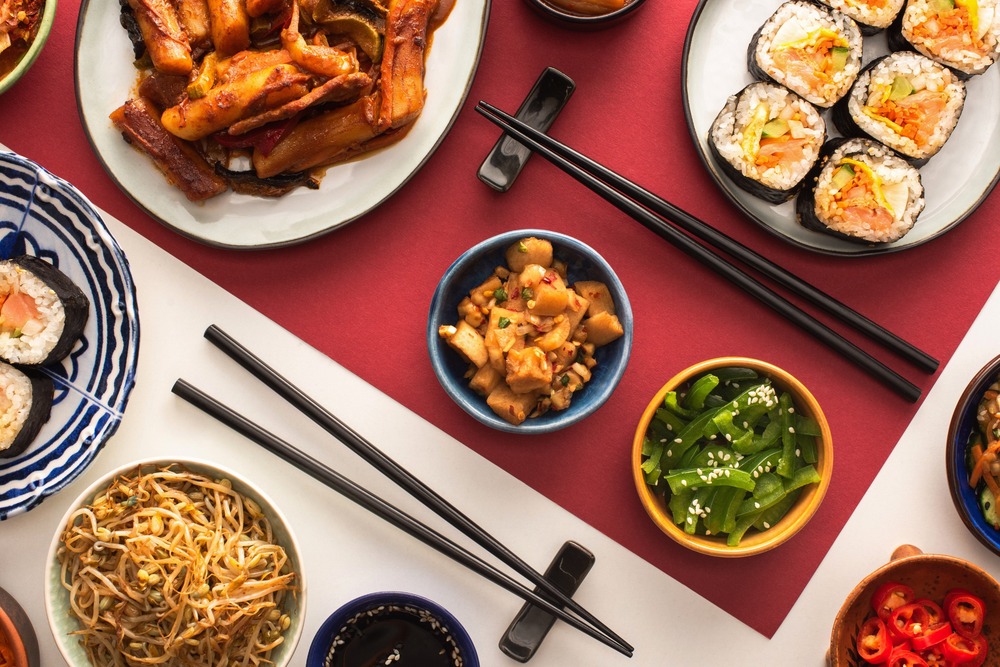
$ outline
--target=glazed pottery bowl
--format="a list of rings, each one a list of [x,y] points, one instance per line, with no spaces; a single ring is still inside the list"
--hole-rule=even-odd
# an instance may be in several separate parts
[[[913,589],[915,597],[928,599],[940,603],[948,591],[954,588],[963,588],[984,600],[986,611],[983,633],[991,647],[1000,646],[1000,584],[981,568],[963,559],[946,555],[925,554],[912,545],[903,545],[895,550],[889,562],[877,569],[859,582],[846,598],[834,621],[828,657],[830,667],[863,667],[869,664],[858,656],[856,645],[858,632],[865,620],[873,614],[871,599],[877,589],[887,583],[901,583]],[[989,667],[1000,667],[1000,652],[993,648],[984,664]]]
[[[1000,357],[996,357],[984,366],[971,380],[961,395],[950,422],[946,444],[946,473],[952,501],[961,519],[968,529],[980,542],[994,553],[1000,555],[1000,530],[985,518],[980,500],[986,486],[982,481],[975,487],[970,485],[970,469],[967,461],[971,438],[980,432],[977,417],[979,406],[986,392],[1000,375]]]
[[[282,633],[283,641],[271,651],[268,664],[280,667],[289,666],[303,629],[306,604],[306,586],[298,543],[282,513],[258,486],[235,472],[206,461],[190,459],[179,460],[154,459],[128,463],[105,474],[83,491],[70,506],[56,530],[49,548],[45,586],[45,605],[50,628],[61,655],[70,667],[93,667],[79,637],[71,634],[82,626],[71,611],[70,596],[64,585],[59,553],[64,547],[63,533],[71,522],[75,525],[99,513],[81,514],[77,511],[97,505],[94,499],[108,497],[112,484],[136,477],[137,471],[146,474],[169,467],[178,473],[185,472],[206,477],[210,481],[200,484],[201,488],[210,489],[209,483],[231,488],[241,496],[239,502],[230,494],[219,495],[219,502],[227,502],[228,515],[217,520],[249,534],[252,518],[261,513],[270,525],[270,542],[282,547],[287,558],[279,573],[265,571],[251,575],[261,581],[292,572],[294,587],[285,597],[279,608],[281,614],[288,617]],[[196,515],[195,521],[178,529],[165,525],[177,523],[174,519],[164,520],[162,529],[141,527],[130,541],[141,546],[145,544],[161,544],[157,537],[179,529],[184,533],[206,530]],[[182,597],[226,594],[208,586],[209,581],[230,575],[215,573],[226,564],[199,566],[196,558],[182,568],[194,568],[197,577],[205,577],[205,591],[186,591]],[[156,570],[151,573],[140,570],[133,576],[130,572],[120,585],[134,592],[149,590],[149,595],[160,592],[147,583]],[[88,535],[74,543],[76,553],[90,553]],[[142,517],[136,516],[135,520],[144,525],[143,517],[155,515],[153,507],[143,507]],[[254,557],[271,551],[269,549],[256,549]],[[111,531],[99,524],[97,531],[105,530],[111,540]],[[179,492],[168,487],[165,497]],[[260,562],[265,564],[277,562],[269,557]],[[107,503],[102,501],[99,508],[106,513]],[[249,558],[251,547],[241,547]],[[166,516],[178,513],[172,506]],[[190,511],[199,513],[203,510],[192,506]],[[250,562],[242,574],[250,573]],[[149,558],[142,557],[143,569]],[[160,487],[166,487],[166,482],[160,481]],[[131,492],[129,499],[139,495]],[[234,517],[244,517],[241,523]],[[168,558],[166,568],[173,563]],[[163,569],[164,578],[169,570]]]
[[[429,312],[426,336],[432,368],[446,394],[471,416],[487,426],[507,432],[523,434],[541,434],[553,432],[577,423],[597,410],[611,395],[624,374],[632,348],[633,322],[631,306],[622,283],[606,260],[593,248],[567,235],[536,229],[524,229],[507,232],[483,241],[465,252],[446,270],[434,293]],[[458,317],[457,308],[462,299],[489,277],[497,266],[506,265],[505,254],[507,248],[522,239],[532,236],[552,243],[555,258],[566,262],[568,286],[579,280],[601,281],[608,287],[624,332],[620,338],[597,348],[594,357],[598,364],[591,369],[592,379],[573,395],[569,407],[563,410],[551,410],[541,416],[528,418],[517,426],[503,419],[488,406],[485,398],[472,389],[466,376],[469,364],[456,353],[439,334],[439,326],[455,324]]]
[[[828,422],[817,400],[805,386],[789,373],[767,362],[743,357],[721,357],[698,363],[676,374],[650,400],[634,432],[631,462],[634,483],[642,506],[656,526],[669,537],[680,544],[699,553],[722,557],[745,557],[769,551],[787,541],[809,521],[820,506],[829,485],[833,467],[833,445]],[[681,525],[676,524],[664,497],[649,486],[643,466],[646,457],[643,453],[646,434],[656,414],[664,405],[664,400],[669,392],[685,389],[692,380],[708,372],[725,368],[739,368],[752,369],[759,376],[769,378],[777,391],[788,391],[801,414],[814,420],[821,434],[816,437],[817,460],[815,466],[821,480],[806,487],[785,515],[774,525],[759,531],[749,530],[737,546],[728,546],[726,536],[688,534]]]
[[[327,660],[333,650],[350,650],[356,664],[390,664],[395,660],[419,664],[417,656],[411,652],[419,649],[423,641],[440,644],[451,656],[456,667],[479,667],[480,663],[471,638],[458,620],[439,604],[421,596],[406,592],[388,591],[367,594],[350,601],[333,612],[320,627],[311,644],[306,660],[306,667],[326,667],[331,664],[342,664],[335,659]],[[380,647],[379,637],[390,637],[393,641]],[[394,659],[394,651],[403,656]]]

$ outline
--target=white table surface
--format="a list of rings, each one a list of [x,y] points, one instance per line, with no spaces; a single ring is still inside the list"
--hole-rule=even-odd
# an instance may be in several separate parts
[[[171,393],[171,385],[180,376],[251,416],[301,448],[450,535],[457,534],[245,373],[203,338],[204,329],[214,322],[259,354],[350,425],[412,471],[540,570],[565,540],[575,539],[596,553],[597,562],[576,598],[637,648],[631,661],[562,623],[557,623],[530,664],[537,667],[582,666],[824,665],[832,622],[845,596],[860,579],[887,561],[895,546],[910,542],[926,552],[964,556],[1000,578],[1000,561],[967,532],[950,502],[944,471],[944,441],[953,406],[972,375],[999,352],[1000,292],[996,290],[932,389],[884,467],[776,635],[769,640],[738,621],[350,373],[110,216],[104,216],[129,258],[138,292],[141,338],[137,381],[121,427],[90,467],[73,484],[34,509],[0,523],[0,586],[16,597],[29,614],[39,640],[43,667],[64,665],[49,628],[42,598],[47,550],[64,512],[81,491],[110,469],[137,459],[170,456],[210,459],[257,482],[285,513],[301,545],[307,590],[306,623],[292,665],[304,665],[310,640],[329,612],[355,596],[378,590],[403,590],[431,598],[450,610],[470,632],[484,667],[519,664],[500,653],[496,644],[522,602],[407,536],[219,424]],[[906,495],[907,512],[894,509],[899,483],[920,491]]]

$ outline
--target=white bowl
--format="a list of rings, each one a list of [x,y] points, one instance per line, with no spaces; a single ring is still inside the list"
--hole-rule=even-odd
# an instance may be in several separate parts
[[[56,643],[66,663],[72,667],[93,667],[81,643],[70,633],[80,628],[77,619],[68,612],[69,602],[67,593],[60,582],[60,566],[56,554],[61,542],[60,537],[72,513],[81,507],[90,503],[97,493],[105,489],[116,476],[135,470],[138,466],[153,468],[177,463],[192,472],[204,474],[214,479],[226,478],[231,481],[234,489],[257,503],[270,522],[275,540],[285,548],[292,569],[296,574],[296,589],[283,611],[290,616],[291,624],[284,634],[284,642],[270,653],[274,667],[287,667],[302,633],[306,606],[306,589],[298,544],[285,518],[268,496],[244,478],[230,470],[202,460],[188,459],[176,461],[164,459],[150,459],[131,462],[109,472],[84,490],[70,506],[58,526],[50,546],[46,562],[45,597],[46,614]]]

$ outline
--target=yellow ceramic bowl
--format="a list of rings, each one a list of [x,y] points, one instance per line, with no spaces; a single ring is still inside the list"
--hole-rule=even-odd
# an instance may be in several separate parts
[[[816,512],[828,489],[833,465],[832,441],[828,423],[817,401],[804,385],[787,372],[769,363],[744,357],[723,357],[702,362],[683,370],[668,381],[650,401],[635,431],[631,462],[634,481],[641,503],[652,520],[662,531],[677,542],[697,552],[720,557],[744,557],[769,551],[786,541],[802,528]],[[727,546],[725,536],[689,535],[680,526],[674,523],[664,498],[654,493],[646,483],[641,467],[643,438],[657,409],[661,407],[666,394],[705,372],[725,367],[741,367],[754,369],[759,375],[769,377],[776,389],[790,392],[799,411],[817,422],[821,431],[817,444],[818,459],[816,467],[821,477],[820,483],[807,486],[796,503],[778,523],[764,531],[748,531],[737,547]]]

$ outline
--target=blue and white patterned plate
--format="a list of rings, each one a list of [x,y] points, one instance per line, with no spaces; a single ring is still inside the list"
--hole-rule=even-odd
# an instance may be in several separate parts
[[[55,395],[50,418],[28,449],[19,456],[0,460],[0,520],[26,511],[71,482],[90,464],[109,437],[117,430],[134,382],[139,340],[139,327],[135,291],[127,259],[94,207],[75,187],[28,160],[12,153],[0,153],[0,259],[29,253],[50,262],[71,278],[91,300],[91,312],[81,338],[64,361],[44,368],[55,384]]]

